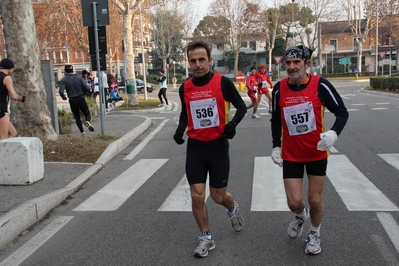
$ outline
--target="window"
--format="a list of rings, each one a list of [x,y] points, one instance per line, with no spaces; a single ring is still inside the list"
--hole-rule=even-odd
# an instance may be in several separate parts
[[[217,60],[216,62],[216,66],[219,67],[224,67],[225,65],[225,60]]]
[[[76,50],[75,53],[75,58],[78,59],[82,59],[83,58],[83,54],[82,50]]]
[[[334,47],[333,52],[337,52],[337,40],[330,40],[330,45]]]

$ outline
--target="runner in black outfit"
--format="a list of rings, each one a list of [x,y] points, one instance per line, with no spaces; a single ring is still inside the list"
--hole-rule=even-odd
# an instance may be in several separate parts
[[[206,257],[209,251],[215,249],[215,244],[210,233],[207,209],[205,202],[206,179],[209,172],[210,195],[212,199],[226,208],[235,232],[240,232],[244,226],[244,221],[239,211],[238,205],[231,194],[227,192],[227,188],[230,166],[228,139],[232,139],[236,132],[236,127],[245,115],[247,111],[246,105],[240,96],[235,86],[231,80],[217,73],[209,73],[212,63],[209,45],[201,41],[188,44],[187,53],[190,66],[194,73],[194,77],[185,81],[180,87],[179,92],[182,108],[179,121],[179,125],[173,139],[179,144],[184,144],[183,135],[186,127],[188,138],[185,170],[190,189],[193,213],[198,226],[202,233],[198,247],[194,249],[193,255],[197,257]],[[230,105],[230,101],[237,110],[233,118],[229,120]]]
[[[5,58],[0,63],[0,140],[17,136],[17,132],[15,128],[10,121],[8,113],[8,104],[10,97],[14,100],[22,101],[24,103],[26,99],[26,96],[21,96],[16,93],[13,87],[11,76],[10,76],[13,72],[14,68],[14,64],[12,60]]]
[[[63,100],[68,100],[64,93],[65,89],[70,100],[69,101],[71,110],[74,115],[77,125],[83,137],[85,134],[80,117],[80,110],[85,116],[85,120],[86,120],[84,124],[90,131],[94,131],[94,127],[90,123],[91,119],[91,115],[84,96],[88,90],[90,92],[90,88],[86,82],[82,78],[77,76],[73,74],[73,65],[66,65],[64,70],[68,75],[60,81],[60,85],[59,94]]]

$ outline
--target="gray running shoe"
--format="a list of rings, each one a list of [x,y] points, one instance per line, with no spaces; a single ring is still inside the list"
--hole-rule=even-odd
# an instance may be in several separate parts
[[[310,231],[308,234],[306,247],[305,249],[305,253],[309,255],[316,255],[320,253],[321,252],[321,248],[320,244],[321,242],[319,234],[316,232]]]
[[[201,242],[199,244],[194,250],[193,256],[202,258],[207,256],[209,251],[213,250],[216,247],[213,239],[209,239],[205,236],[202,236],[197,239]]]
[[[236,209],[235,213],[231,215],[229,214],[231,221],[233,229],[236,232],[240,232],[242,229],[244,225],[244,221],[243,217],[239,214],[239,207],[236,201],[233,202],[233,203],[236,208]]]
[[[308,208],[305,208],[306,213],[305,214],[305,218],[303,219],[297,216],[295,218],[290,224],[288,227],[287,232],[288,236],[292,239],[295,239],[301,235],[303,230],[303,224],[309,217],[309,212]]]
[[[87,128],[88,126],[89,131],[93,132],[94,130],[94,128],[89,121],[85,121],[84,124]]]

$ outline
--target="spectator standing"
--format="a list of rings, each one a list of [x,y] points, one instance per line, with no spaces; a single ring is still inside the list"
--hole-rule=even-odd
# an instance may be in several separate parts
[[[331,83],[321,77],[308,74],[305,70],[310,66],[311,50],[304,46],[289,47],[285,54],[285,65],[288,77],[277,83],[273,91],[273,109],[271,123],[273,147],[272,160],[283,168],[283,176],[288,206],[295,215],[295,219],[289,224],[287,231],[289,238],[296,239],[302,234],[304,222],[310,217],[310,226],[307,236],[307,241],[305,249],[305,254],[317,254],[321,253],[320,238],[320,227],[324,214],[323,191],[326,179],[327,159],[329,154],[329,150],[337,139],[347,122],[349,115],[341,97]],[[324,118],[324,111],[326,107],[337,118],[330,130],[325,131]],[[308,180],[308,198],[309,209],[307,208],[303,199],[303,179],[305,167]]]
[[[212,199],[226,208],[234,231],[239,233],[244,225],[244,221],[240,213],[238,204],[227,190],[230,166],[229,151],[229,139],[234,138],[236,131],[236,127],[245,115],[247,111],[246,107],[233,82],[229,79],[217,73],[209,72],[212,64],[210,45],[201,41],[189,43],[187,49],[188,62],[195,76],[187,80],[180,86],[179,93],[181,104],[181,112],[178,127],[173,137],[176,143],[180,145],[184,143],[183,137],[186,127],[188,138],[185,167],[187,180],[190,186],[190,190],[193,214],[201,233],[199,245],[194,250],[193,255],[197,257],[206,257],[210,251],[216,247],[210,231],[207,208],[205,201],[206,180],[209,172],[210,195]],[[226,102],[231,102],[237,110],[233,118],[229,120],[230,105]]]
[[[167,107],[168,105],[168,100],[166,96],[167,84],[167,79],[165,75],[163,74],[165,73],[164,70],[160,70],[159,73],[160,77],[158,78],[154,78],[155,80],[159,82],[160,89],[158,95],[160,102],[159,106],[162,107]],[[163,100],[164,99],[165,101],[165,105]],[[163,96],[163,99],[162,98]]]
[[[17,135],[17,132],[10,120],[8,109],[8,105],[10,98],[25,103],[26,99],[26,96],[20,96],[14,89],[12,80],[11,76],[14,70],[14,64],[12,60],[6,58],[0,61],[0,67],[0,140],[18,136]]]
[[[85,134],[80,116],[80,111],[84,114],[85,118],[84,124],[90,131],[94,131],[94,127],[90,123],[91,119],[91,115],[84,96],[88,90],[90,92],[90,88],[86,82],[82,78],[75,75],[73,73],[74,70],[72,65],[66,65],[64,69],[66,76],[60,81],[60,85],[59,94],[63,100],[67,100],[67,97],[65,96],[64,91],[67,93],[71,110],[75,118],[76,123],[83,137]]]

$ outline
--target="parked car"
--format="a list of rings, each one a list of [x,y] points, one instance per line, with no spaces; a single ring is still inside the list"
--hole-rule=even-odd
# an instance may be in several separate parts
[[[118,77],[118,89],[119,93],[125,93],[126,89],[125,84],[125,79],[122,77]],[[136,79],[136,89],[138,93],[144,93],[143,89],[144,87],[144,81],[140,79]],[[156,87],[154,84],[150,83],[146,83],[147,88],[147,92],[151,92],[150,93],[156,89]]]
[[[137,92],[144,93],[144,81],[140,79],[136,79],[136,86]],[[151,83],[146,82],[148,83],[146,83],[147,88],[147,92],[151,92],[150,93],[156,89],[155,85]]]
[[[399,77],[399,72],[395,72],[397,73],[391,73],[389,76],[389,74],[385,76],[388,77]]]

